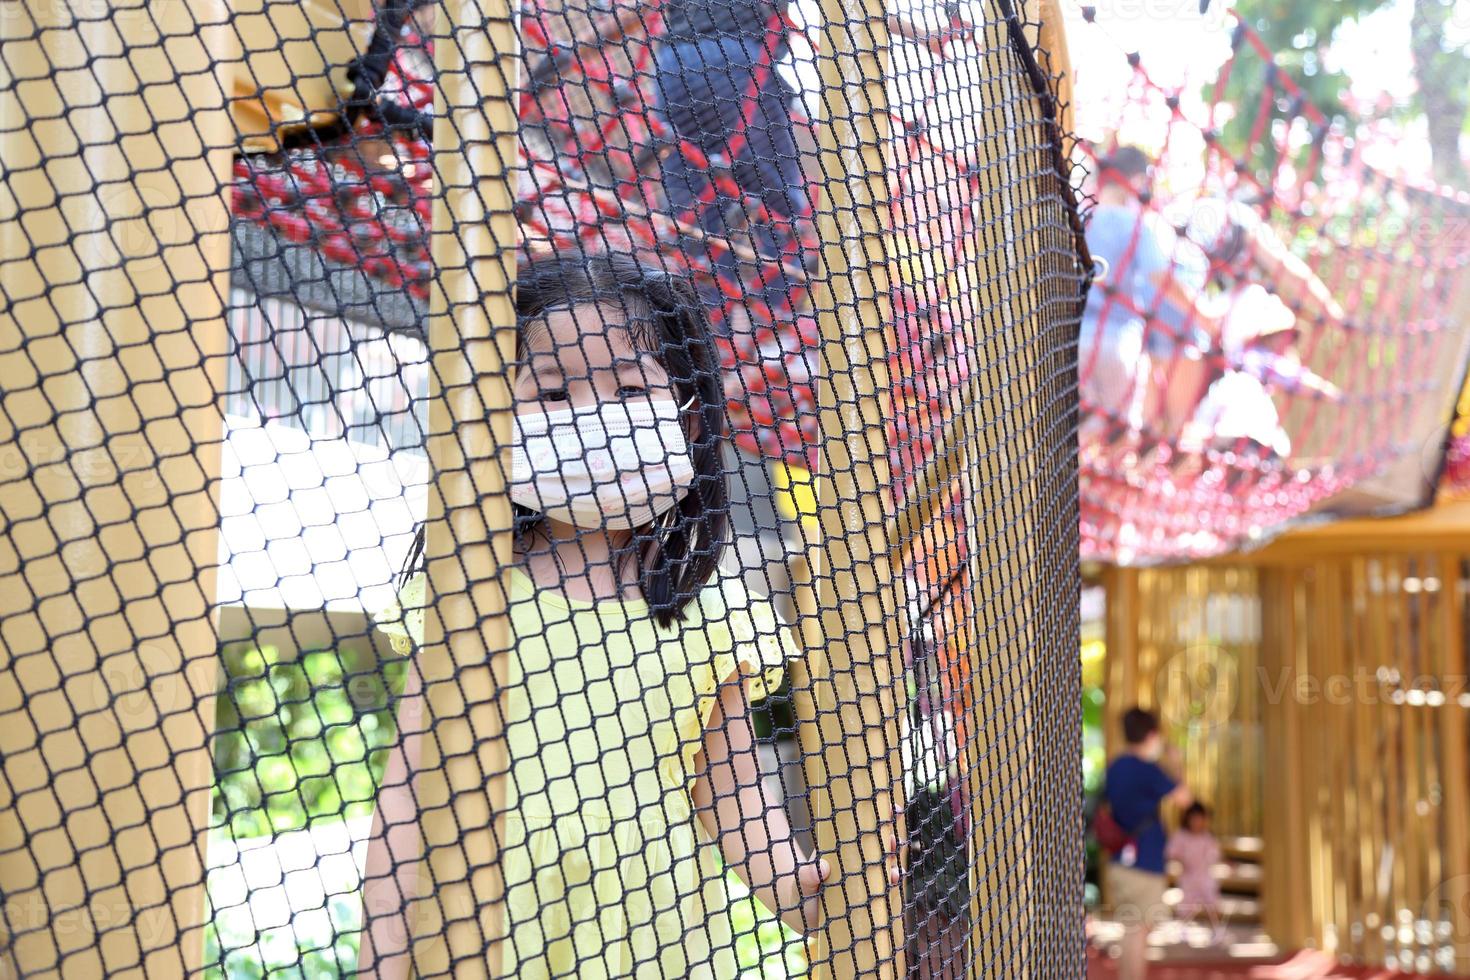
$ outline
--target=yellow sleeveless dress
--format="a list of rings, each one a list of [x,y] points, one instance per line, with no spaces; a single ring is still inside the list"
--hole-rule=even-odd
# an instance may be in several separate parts
[[[751,702],[779,686],[785,661],[795,650],[768,602],[748,596],[737,577],[720,578],[705,589],[675,628],[657,628],[643,600],[579,601],[534,585],[521,569],[510,571],[510,620],[515,638],[505,699],[510,772],[501,860],[507,889],[504,975],[536,980],[552,977],[734,978],[739,975],[723,858],[692,809],[693,764],[722,682],[743,676]],[[418,576],[404,588],[401,607],[379,615],[379,625],[405,655],[422,639],[423,576]]]

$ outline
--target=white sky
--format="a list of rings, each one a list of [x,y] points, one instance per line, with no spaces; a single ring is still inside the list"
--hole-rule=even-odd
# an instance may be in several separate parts
[[[1235,21],[1225,11],[1234,4],[1213,0],[1209,13],[1200,15],[1197,0],[1100,0],[1095,25],[1085,23],[1077,0],[1062,0],[1075,75],[1078,131],[1087,138],[1101,137],[1116,124],[1132,73],[1125,59],[1126,51],[1136,50],[1153,79],[1165,86],[1185,85],[1187,98],[1213,77],[1229,54],[1229,36]],[[1370,105],[1385,96],[1398,106],[1410,102],[1415,88],[1409,42],[1409,21],[1413,0],[1396,0],[1358,23],[1343,26],[1328,54],[1328,64],[1353,76],[1352,96]],[[1416,177],[1428,173],[1428,150],[1422,122],[1399,129],[1386,127],[1395,137],[1394,162]],[[1470,0],[1458,0],[1447,39],[1458,44],[1470,43]]]
[[[1229,53],[1229,37],[1235,21],[1228,13],[1234,0],[1212,0],[1208,13],[1200,14],[1198,0],[1097,0],[1095,24],[1084,22],[1080,0],[1062,0],[1074,71],[1077,130],[1090,140],[1109,135],[1123,119],[1123,139],[1150,148],[1162,140],[1161,119],[1127,118],[1131,72],[1125,54],[1136,50],[1153,80],[1166,87],[1182,87],[1186,115],[1203,120],[1205,109],[1197,94],[1206,82],[1213,80]],[[1382,10],[1341,29],[1326,58],[1330,66],[1345,70],[1353,78],[1352,97],[1367,106],[1386,100],[1401,106],[1411,101],[1415,86],[1409,43],[1409,22],[1413,0],[1391,0]],[[1423,120],[1407,123],[1381,123],[1380,153],[1367,152],[1371,162],[1386,170],[1402,169],[1410,177],[1423,177],[1429,172],[1429,153]],[[815,96],[820,84],[807,46],[798,43],[793,60],[783,67],[791,81],[808,96],[808,113],[821,113]],[[937,24],[943,5],[937,0],[894,0],[889,7],[921,25]],[[1470,44],[1470,0],[1458,0],[1446,40],[1456,44]],[[813,24],[820,20],[819,0],[793,0],[792,9],[798,20]],[[962,4],[972,18],[983,17],[983,4],[968,0]],[[897,106],[916,95],[906,91],[892,91],[889,99]],[[954,106],[960,114],[974,110],[969,98]],[[930,113],[943,110],[943,98],[930,103]]]

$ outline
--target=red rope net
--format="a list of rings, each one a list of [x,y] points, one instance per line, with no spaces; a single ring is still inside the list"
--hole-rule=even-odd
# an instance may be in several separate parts
[[[1205,556],[1264,539],[1302,516],[1386,512],[1427,504],[1445,458],[1446,428],[1465,374],[1470,256],[1465,247],[1470,195],[1416,184],[1369,165],[1375,151],[1393,151],[1319,111],[1247,24],[1236,22],[1231,54],[1207,93],[1204,112],[1191,111],[1188,93],[1156,84],[1138,55],[1119,50],[1134,71],[1119,128],[1162,130],[1151,149],[1085,146],[1100,198],[1089,217],[1089,245],[1111,268],[1099,268],[1080,347],[1082,540],[1084,557],[1128,561]],[[1260,97],[1236,116],[1225,97],[1233,76]],[[1089,31],[1102,32],[1084,7]]]
[[[521,22],[526,77],[520,95],[522,150],[516,207],[528,248],[630,251],[691,273],[716,299],[711,318],[721,326],[733,436],[746,451],[811,468],[817,436],[811,365],[818,338],[807,282],[817,255],[812,182],[802,208],[787,219],[735,181],[731,171],[757,107],[754,93],[775,69],[768,56],[758,67],[737,128],[721,152],[710,153],[674,135],[659,113],[651,63],[663,23],[657,2],[574,15],[526,6]],[[432,277],[426,246],[432,177],[425,131],[433,97],[431,45],[421,9],[403,16],[372,111],[358,114],[349,132],[278,153],[242,157],[236,167],[235,216],[271,226],[284,240],[312,247],[330,262],[358,267],[371,279],[424,301]],[[968,377],[956,345],[950,283],[941,275],[926,283],[900,282],[893,289],[897,344],[891,366],[904,407],[890,432],[894,466],[908,472],[932,455],[932,424],[943,410],[943,393]],[[942,185],[967,166],[929,138],[922,102],[892,116],[893,217],[914,249],[959,251],[976,233],[974,200],[928,202],[919,188]],[[708,179],[690,207],[671,214],[659,173],[675,153]],[[955,15],[942,31],[895,25],[941,59],[954,47],[974,47],[972,26]],[[768,26],[768,48],[782,35],[805,41],[799,27],[788,20]],[[815,142],[808,121],[796,115],[799,149],[810,153]],[[706,211],[721,207],[726,234],[709,234]],[[734,256],[738,276],[717,261],[723,252]],[[780,278],[788,288],[764,289]]]
[[[1150,164],[1155,176],[1203,156],[1199,179],[1154,182],[1131,205],[1138,216],[1131,236],[1096,284],[1079,351],[1083,556],[1124,561],[1203,556],[1262,539],[1303,515],[1399,509],[1424,502],[1444,463],[1444,432],[1463,373],[1470,197],[1407,182],[1366,163],[1367,141],[1315,108],[1249,27],[1239,23],[1205,113],[1191,112],[1181,90],[1158,86],[1135,54],[1126,116],[1167,119]],[[810,468],[817,436],[811,373],[818,334],[806,282],[815,256],[814,187],[790,218],[776,213],[733,179],[732,168],[757,104],[752,91],[724,151],[709,153],[672,133],[657,111],[651,64],[663,17],[654,3],[573,17],[528,6],[521,22],[528,76],[520,98],[523,155],[517,205],[531,245],[630,251],[692,272],[715,300],[733,436],[746,451]],[[421,116],[432,104],[432,59],[414,14],[405,13],[371,112],[358,114],[348,138],[239,161],[234,212],[422,300],[431,276],[426,246],[431,175]],[[910,475],[934,454],[932,439],[970,368],[945,271],[930,267],[894,286],[896,410],[889,434],[895,471]],[[893,222],[917,253],[940,244],[956,252],[978,233],[967,201],[925,201],[926,188],[955,186],[966,165],[929,138],[923,103],[892,118]],[[708,178],[691,205],[671,215],[659,173],[673,155]],[[1226,140],[1224,94],[1232,75],[1259,79],[1259,103],[1246,109],[1247,135]],[[963,56],[974,28],[956,18],[943,32],[907,30],[940,57]],[[796,24],[772,22],[767,42],[801,37]],[[1137,287],[1145,252],[1157,266],[1152,286]],[[1082,144],[1093,168],[1113,149]],[[723,235],[707,232],[712,208],[722,208]],[[374,136],[383,143],[378,161],[361,149]],[[797,118],[798,138],[810,152],[809,125]],[[774,68],[768,59],[758,65],[754,90]],[[935,167],[952,179],[924,180]]]

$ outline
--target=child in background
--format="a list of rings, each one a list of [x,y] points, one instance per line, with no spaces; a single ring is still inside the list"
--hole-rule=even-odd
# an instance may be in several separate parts
[[[698,300],[687,283],[625,257],[574,255],[535,259],[517,282],[518,349],[513,389],[516,416],[510,494],[515,506],[515,562],[506,572],[513,643],[503,697],[510,769],[499,859],[506,887],[503,959],[491,974],[535,978],[641,976],[732,978],[739,975],[725,874],[732,867],[762,903],[800,934],[817,924],[816,895],[831,866],[798,848],[781,802],[764,792],[749,715],[749,705],[776,688],[794,647],[768,602],[747,596],[738,578],[717,570],[727,537],[729,507],[723,466],[724,398],[719,365]],[[412,660],[399,714],[402,741],[390,752],[366,865],[361,969],[382,977],[409,973],[407,903],[422,893],[415,877],[420,846],[413,780],[424,730],[418,673]],[[409,657],[422,643],[425,575],[416,573],[382,626]]]
[[[1183,894],[1176,911],[1178,917],[1188,919],[1204,918],[1211,923],[1218,923],[1219,911],[1219,886],[1212,870],[1221,858],[1220,845],[1210,829],[1210,812],[1203,804],[1194,801],[1183,813],[1180,828],[1170,836],[1166,849],[1166,858],[1180,862],[1181,869],[1178,884]]]

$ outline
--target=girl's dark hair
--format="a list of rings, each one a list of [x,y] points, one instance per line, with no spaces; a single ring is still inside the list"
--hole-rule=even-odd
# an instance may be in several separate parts
[[[634,530],[634,546],[623,560],[637,560],[641,590],[659,626],[670,627],[680,620],[685,609],[715,575],[729,532],[729,500],[723,457],[725,430],[723,381],[708,322],[692,284],[684,277],[646,266],[626,255],[568,252],[523,261],[516,285],[517,361],[525,361],[525,327],[550,312],[594,305],[625,324],[632,346],[652,354],[666,371],[678,403],[692,401],[700,423],[689,443],[695,478],[684,499],[651,524]],[[540,513],[515,505],[515,531],[524,541],[544,518]],[[420,527],[404,570],[413,571],[422,563],[424,529]]]
[[[1122,725],[1125,741],[1130,746],[1140,744],[1152,734],[1160,730],[1160,726],[1157,716],[1146,710],[1136,707],[1126,711],[1122,719]]]
[[[1203,804],[1196,801],[1187,807],[1183,812],[1180,819],[1180,825],[1188,830],[1192,820],[1196,815],[1207,818],[1211,815],[1209,809]]]

